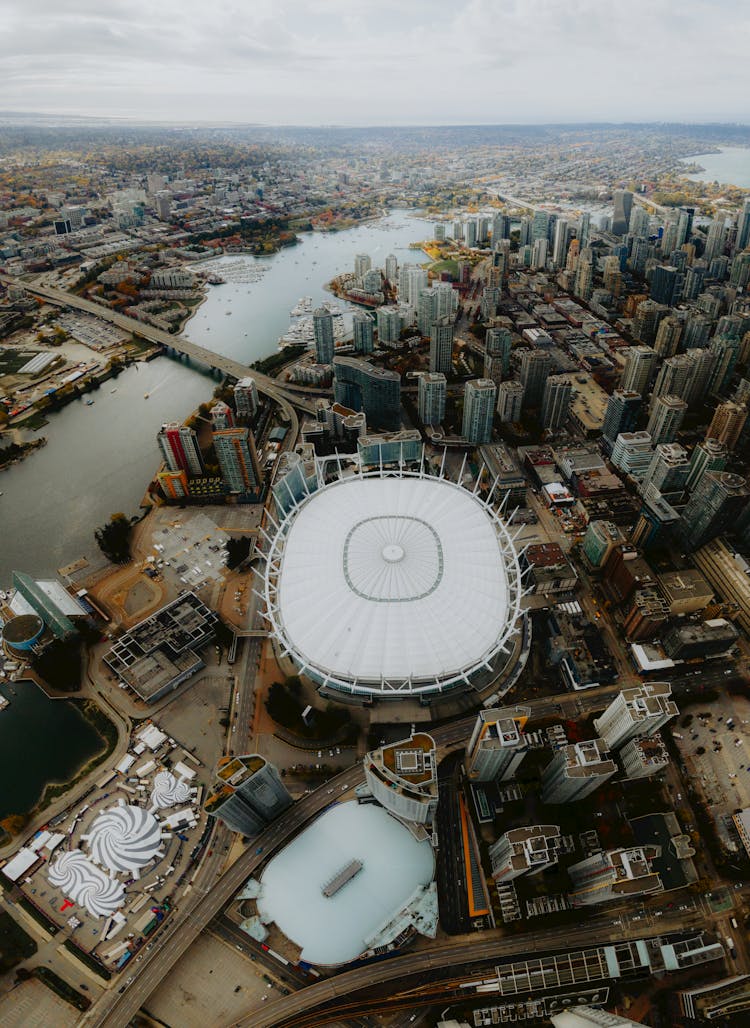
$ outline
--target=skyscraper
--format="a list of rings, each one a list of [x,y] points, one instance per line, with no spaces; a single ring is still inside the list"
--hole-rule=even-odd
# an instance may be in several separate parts
[[[396,431],[400,426],[400,375],[396,372],[372,365],[361,359],[343,356],[336,356],[333,361],[334,379],[334,397],[336,402],[355,411],[364,410],[368,424],[391,431]]]
[[[677,351],[682,333],[682,324],[675,316],[668,316],[661,321],[658,328],[654,344],[654,350],[659,357],[664,358],[673,356]]]
[[[734,368],[738,360],[740,351],[740,341],[735,337],[727,335],[717,335],[710,341],[709,350],[714,357],[714,361],[709,378],[708,391],[713,394],[720,395],[724,394],[729,387]]]
[[[615,390],[609,398],[604,418],[602,431],[603,437],[610,451],[619,433],[630,432],[636,428],[637,421],[641,406],[641,396],[637,392],[620,388]]]
[[[476,445],[487,443],[491,440],[493,420],[497,391],[494,381],[484,379],[478,379],[466,383],[464,391],[464,403],[462,429],[462,436]]]
[[[610,756],[603,741],[599,739],[593,739],[564,746],[556,752],[553,758],[542,773],[542,802],[552,804],[573,802],[583,799],[616,773],[617,766]]]
[[[613,204],[612,233],[615,235],[624,235],[628,231],[630,216],[633,204],[633,193],[625,190],[616,190],[613,194]]]
[[[251,754],[226,759],[216,770],[218,784],[205,803],[204,808],[208,814],[221,820],[231,829],[247,836],[257,835],[272,821],[291,806],[292,800],[275,767],[258,754]]]
[[[647,299],[638,303],[632,325],[632,332],[641,344],[651,346],[655,341],[660,320],[668,314],[669,307],[652,299]]]
[[[584,212],[581,216],[580,225],[578,231],[577,238],[579,242],[579,248],[582,249],[588,247],[590,236],[590,212]]]
[[[353,340],[355,353],[362,354],[368,354],[374,352],[374,322],[371,315],[362,311],[356,311],[353,316]]]
[[[651,281],[651,297],[654,302],[671,306],[675,303],[681,291],[682,277],[676,267],[659,265],[654,269]]]
[[[748,408],[743,404],[739,404],[732,401],[727,401],[720,404],[716,409],[706,434],[706,441],[713,439],[724,445],[730,451],[734,450],[740,437],[748,417]]]
[[[641,483],[641,492],[645,495],[647,489],[651,487],[656,490],[670,503],[679,503],[685,490],[690,468],[686,450],[677,443],[665,443],[657,446],[650,465]]]
[[[521,417],[524,393],[524,389],[521,383],[513,381],[504,381],[498,387],[497,412],[502,423],[516,423],[520,421]]]
[[[523,350],[521,357],[520,381],[523,388],[523,400],[524,406],[531,407],[539,406],[542,399],[544,387],[547,378],[550,374],[553,366],[551,356],[542,350]]]
[[[438,373],[424,373],[419,377],[418,390],[418,411],[420,419],[424,425],[440,425],[444,421],[447,384],[445,375]]]
[[[653,450],[650,434],[642,431],[620,433],[616,438],[612,451],[611,458],[612,464],[624,473],[636,478],[642,478],[646,473],[653,457]]]
[[[632,346],[627,350],[625,364],[620,383],[620,390],[638,393],[641,397],[647,394],[649,385],[656,366],[657,354],[652,348],[642,345]]]
[[[750,492],[743,477],[723,471],[710,471],[704,473],[683,510],[677,527],[686,547],[692,552],[734,526],[745,511],[750,500]]]
[[[529,748],[524,738],[523,729],[531,712],[528,707],[484,709],[479,712],[466,752],[466,767],[469,780],[479,782],[506,781],[513,778]]]
[[[503,834],[489,849],[493,878],[499,884],[507,883],[522,875],[534,876],[557,862],[561,845],[560,826],[537,825],[511,829]]]
[[[442,317],[432,324],[430,331],[430,348],[429,371],[438,372],[448,376],[452,370],[452,356],[454,332],[454,325],[451,317]]]
[[[493,380],[497,385],[509,375],[512,336],[508,329],[499,327],[492,327],[487,329],[485,339],[484,377]]]
[[[735,252],[739,252],[750,246],[750,198],[745,198],[742,210],[739,215],[737,223],[737,230],[735,242]]]
[[[398,281],[398,261],[396,255],[390,254],[385,257],[384,276],[392,286],[396,286]]]
[[[376,800],[396,817],[418,824],[430,824],[434,819],[438,801],[437,765],[434,739],[425,733],[413,733],[409,738],[380,748],[365,755],[364,766],[366,783]]]
[[[646,430],[651,437],[654,446],[664,443],[670,443],[674,441],[687,411],[687,403],[678,397],[666,394],[656,397]]]
[[[417,322],[420,334],[423,336],[429,336],[432,326],[438,318],[438,295],[433,289],[425,288],[419,291],[416,304],[417,310]]]
[[[169,471],[182,471],[192,476],[201,476],[204,472],[204,466],[196,434],[194,430],[175,422],[162,425],[157,437],[157,441]]]
[[[357,279],[362,279],[367,271],[369,271],[372,267],[372,261],[369,255],[365,254],[359,254],[355,256],[354,263],[354,274]]]
[[[563,375],[555,375],[547,378],[544,386],[541,415],[541,423],[544,428],[554,432],[563,427],[567,420],[572,394],[572,382]]]
[[[248,427],[234,427],[215,431],[211,434],[223,481],[231,493],[243,495],[256,493],[261,482],[261,474],[253,435]]]
[[[670,683],[664,682],[651,682],[631,688],[623,690],[615,697],[599,718],[594,719],[594,729],[610,750],[618,750],[633,738],[643,736],[651,736],[680,713],[677,706],[671,698],[672,692]]]
[[[690,459],[689,471],[685,487],[690,491],[696,488],[702,477],[708,471],[720,471],[725,468],[728,457],[727,447],[722,442],[709,436],[703,442],[696,444]]]
[[[313,324],[316,359],[318,364],[328,365],[332,364],[335,348],[333,322],[332,314],[324,308],[317,308],[313,313]]]

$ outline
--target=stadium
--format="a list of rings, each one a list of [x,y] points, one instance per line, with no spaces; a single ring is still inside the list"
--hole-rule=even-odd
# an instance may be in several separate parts
[[[522,585],[518,556],[506,525],[491,505],[492,493],[486,498],[448,479],[419,472],[377,470],[337,479],[308,494],[287,511],[268,540],[264,577],[266,615],[282,655],[290,657],[299,672],[310,678],[325,695],[368,703],[381,699],[417,698],[424,704],[463,691],[486,689],[507,666],[520,630]]]

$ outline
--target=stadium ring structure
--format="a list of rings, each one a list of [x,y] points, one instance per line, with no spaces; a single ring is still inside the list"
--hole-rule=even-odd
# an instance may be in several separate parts
[[[524,654],[528,628],[520,607],[524,591],[519,556],[505,521],[492,506],[493,486],[485,497],[442,475],[426,474],[422,465],[418,470],[367,470],[323,484],[294,503],[265,537],[268,545],[263,570],[265,614],[281,652],[326,695],[363,702],[411,697],[427,704],[462,691],[482,691],[502,675],[517,642],[523,620]]]

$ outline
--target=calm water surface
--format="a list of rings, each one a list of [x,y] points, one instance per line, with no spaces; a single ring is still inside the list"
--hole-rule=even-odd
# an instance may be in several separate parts
[[[733,148],[722,148],[721,153],[712,153],[690,157],[689,162],[695,162],[706,170],[699,173],[685,176],[695,181],[718,182],[722,184],[729,184],[745,188],[750,188],[750,148]]]

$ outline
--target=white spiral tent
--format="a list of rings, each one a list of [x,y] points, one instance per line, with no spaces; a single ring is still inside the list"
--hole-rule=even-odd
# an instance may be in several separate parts
[[[166,809],[179,804],[184,804],[190,799],[191,793],[190,786],[182,778],[178,778],[168,770],[162,770],[155,775],[150,798],[150,811]]]
[[[518,632],[523,588],[518,557],[506,524],[484,498],[447,479],[414,472],[390,474],[381,471],[340,479],[305,497],[287,512],[269,542],[264,579],[266,615],[284,653],[290,655],[302,672],[324,687],[364,697],[429,696],[470,685],[475,675],[492,670],[495,657],[512,649],[511,637]]]
[[[125,893],[123,884],[110,876],[93,864],[89,858],[79,848],[59,854],[47,871],[49,881],[54,887],[59,888],[70,900],[85,908],[93,917],[108,917],[125,903]]]
[[[93,821],[88,832],[80,837],[87,843],[91,860],[115,873],[127,872],[137,879],[141,869],[151,862],[154,857],[162,855],[161,845],[162,835],[161,827],[154,815],[139,807],[121,803],[100,813]]]

